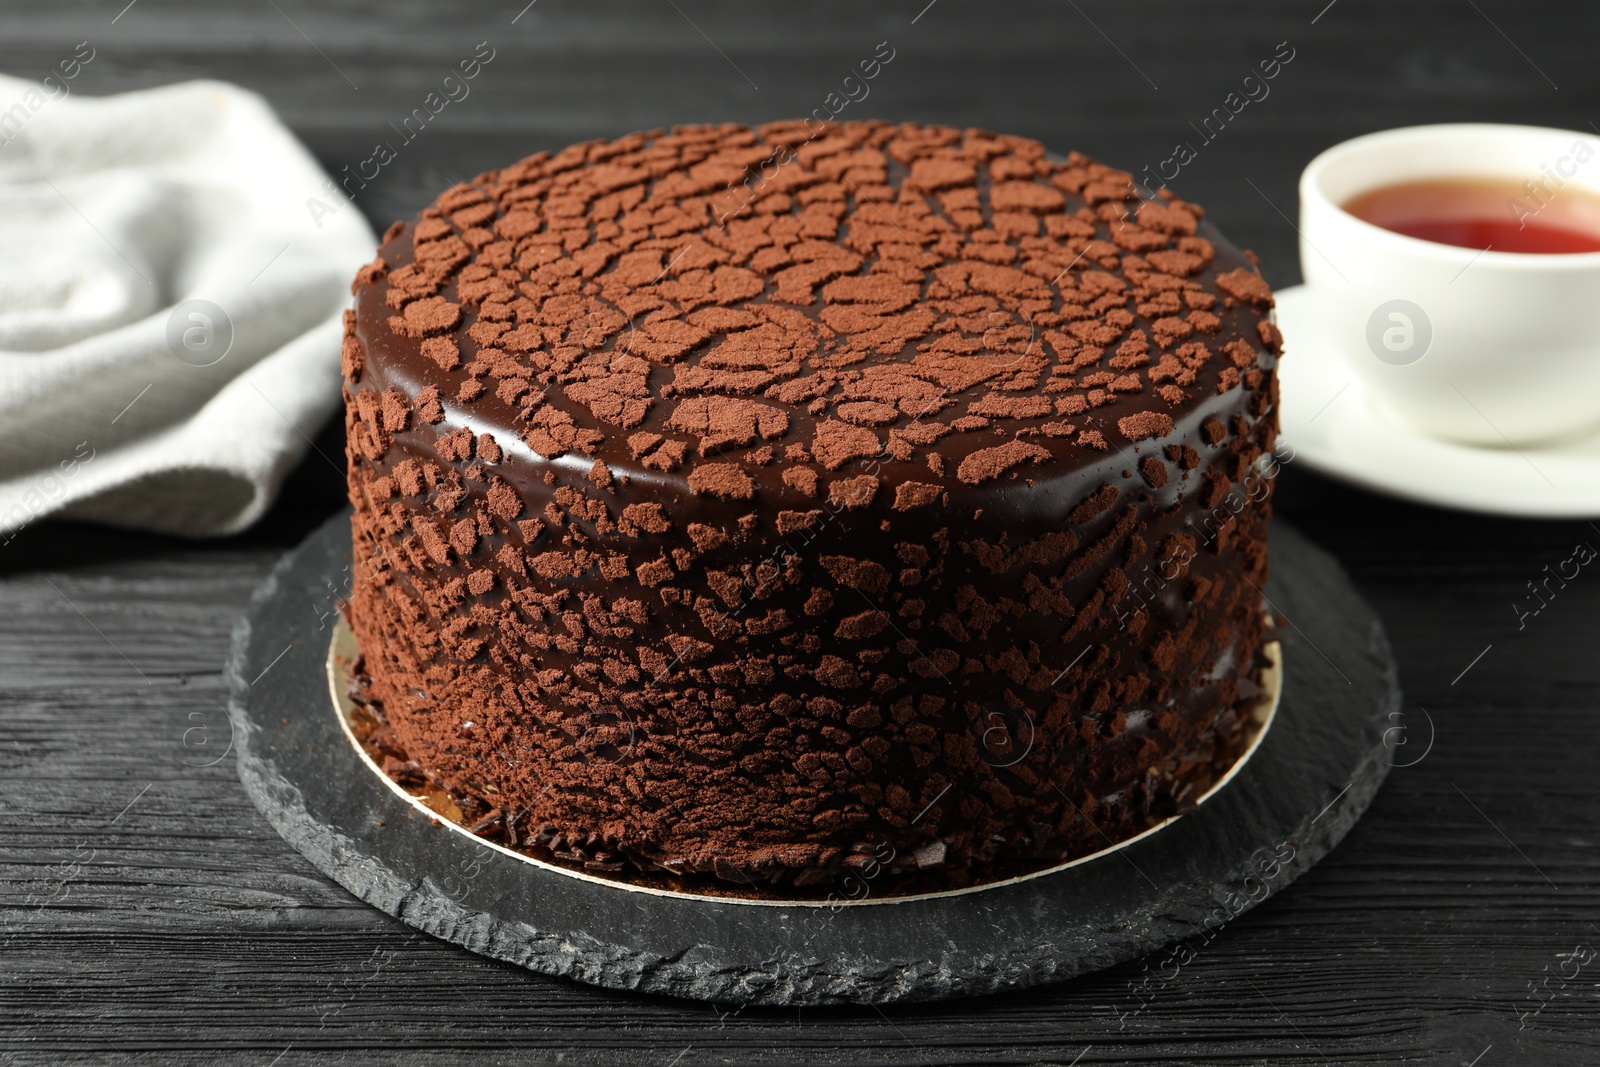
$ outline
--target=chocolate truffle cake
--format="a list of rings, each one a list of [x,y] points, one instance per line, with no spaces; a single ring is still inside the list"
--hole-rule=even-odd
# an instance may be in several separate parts
[[[514,847],[591,869],[710,875],[741,883],[812,885],[864,867],[891,875],[938,869],[957,884],[1096,851],[1186,807],[1236,753],[1262,652],[1270,482],[1256,473],[1275,443],[1277,332],[1267,319],[1272,296],[1252,260],[1225,242],[1196,207],[1166,193],[1141,199],[1129,174],[1025,139],[970,129],[869,123],[690,126],[544,152],[450,189],[412,223],[395,225],[357,281],[343,349],[356,576],[347,614],[363,653],[364,698],[381,720],[388,770],[449,792],[481,830]]]

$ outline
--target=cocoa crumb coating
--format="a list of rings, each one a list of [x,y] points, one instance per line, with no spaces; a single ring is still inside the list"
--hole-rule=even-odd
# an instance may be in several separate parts
[[[509,842],[603,871],[631,867],[806,885],[870,863],[896,873],[1052,863],[1101,848],[1192,802],[1219,750],[1235,743],[1262,637],[1271,482],[1251,473],[1275,443],[1277,336],[1266,282],[1188,202],[1137,197],[1131,176],[1078,155],[1052,159],[1038,142],[975,130],[865,122],[808,129],[800,124],[680,127],[540,154],[450,189],[412,223],[395,225],[357,282],[343,350],[356,579],[348,613],[364,653],[370,696],[411,767],[477,807]]]

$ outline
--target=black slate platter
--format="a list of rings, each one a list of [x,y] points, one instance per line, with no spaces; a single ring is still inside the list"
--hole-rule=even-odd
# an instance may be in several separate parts
[[[1043,875],[956,894],[866,899],[847,903],[760,902],[641,892],[532,864],[433,820],[375,776],[345,735],[329,695],[325,661],[349,575],[349,517],[329,521],[283,560],[257,592],[236,631],[228,673],[240,775],[247,792],[287,842],[356,896],[415,928],[484,955],[596,985],[727,1003],[813,1005],[910,1001],[992,993],[1065,979],[1137,957],[1180,939],[1210,936],[1235,917],[1282,888],[1333,848],[1367,807],[1392,763],[1391,729],[1400,704],[1395,667],[1383,629],[1333,560],[1281,522],[1272,527],[1272,578],[1265,595],[1289,623],[1281,628],[1284,685],[1274,721],[1251,759],[1199,809],[1114,852]]]

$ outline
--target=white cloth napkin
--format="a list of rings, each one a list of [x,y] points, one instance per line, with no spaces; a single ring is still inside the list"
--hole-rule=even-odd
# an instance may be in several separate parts
[[[348,283],[376,246],[366,222],[258,96],[227,84],[201,81],[91,100],[0,75],[0,541],[49,514],[193,536],[239,531],[260,516],[339,399],[340,316],[349,303]]]

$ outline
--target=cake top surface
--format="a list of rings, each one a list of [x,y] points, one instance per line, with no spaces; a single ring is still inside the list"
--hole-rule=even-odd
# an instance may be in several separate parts
[[[1256,374],[1262,351],[1278,351],[1266,281],[1204,221],[1201,209],[1167,194],[1141,199],[1130,175],[1075,154],[1053,159],[1037,141],[971,129],[872,122],[821,125],[791,121],[754,128],[732,125],[676,127],[539,154],[450,189],[411,226],[396,225],[355,283],[368,352],[345,371],[357,380],[365,357],[400,366],[429,422],[447,407],[510,433],[540,458],[597,459],[596,478],[609,478],[604,460],[728,500],[749,499],[759,481],[816,495],[821,477],[834,495],[876,492],[846,465],[874,458],[906,465],[898,490],[911,506],[946,487],[1015,480],[1041,464],[1081,464],[1170,433],[1176,419]]]

